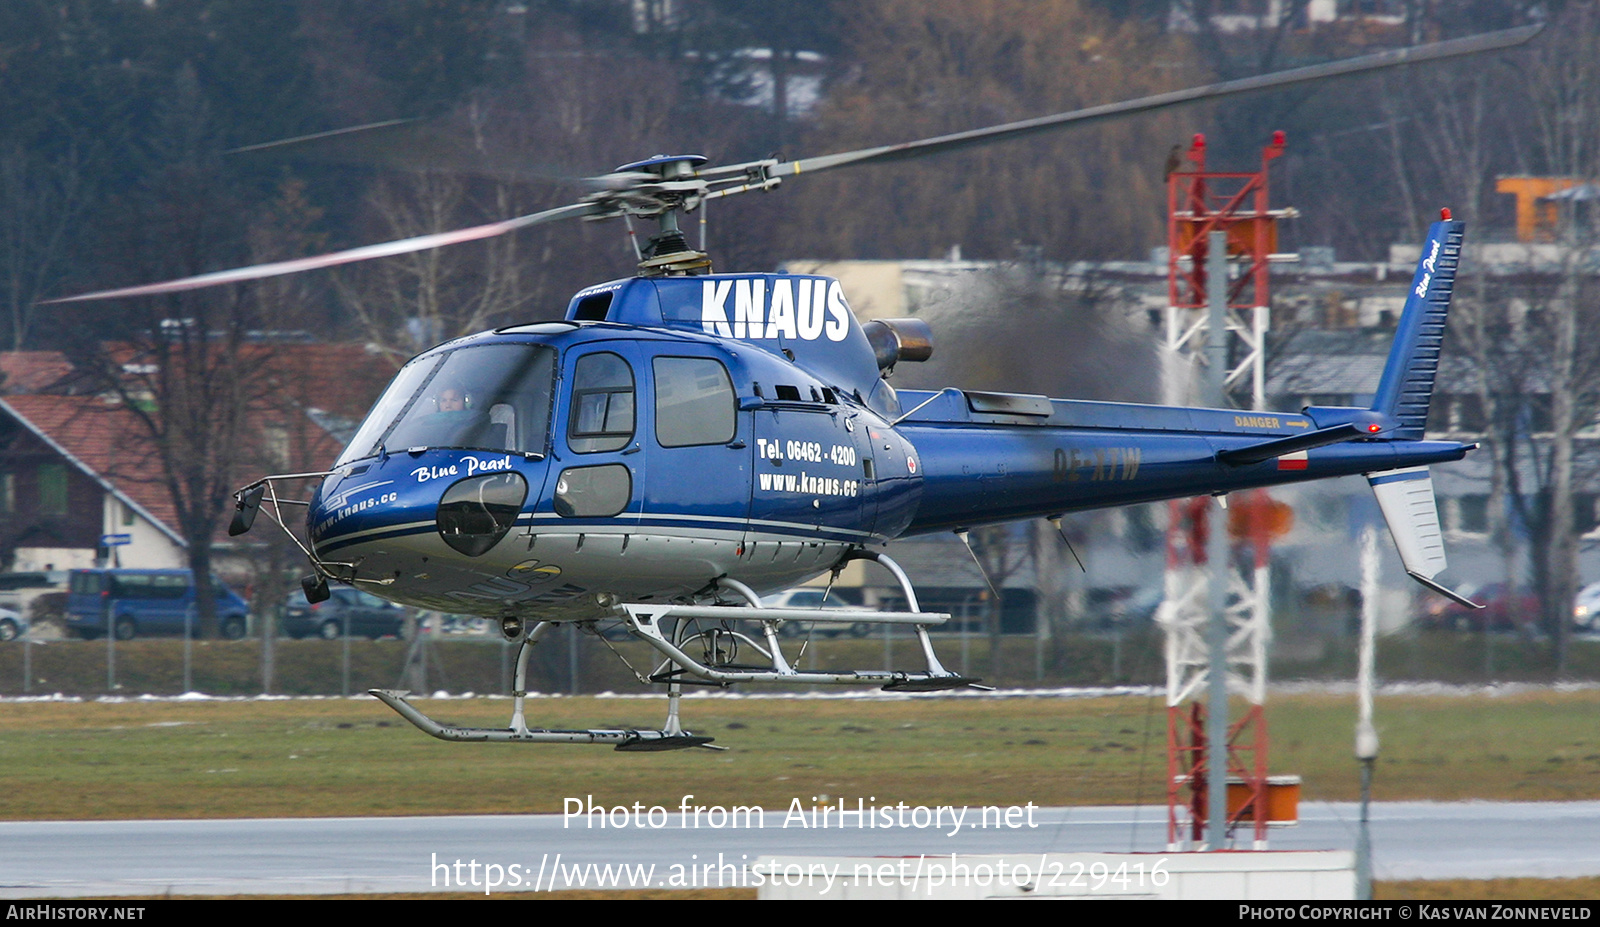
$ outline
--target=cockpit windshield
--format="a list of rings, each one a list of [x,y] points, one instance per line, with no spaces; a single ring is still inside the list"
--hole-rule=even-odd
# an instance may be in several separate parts
[[[335,465],[376,455],[381,448],[392,453],[420,447],[544,454],[547,445],[556,351],[544,345],[520,343],[468,346],[414,360],[400,371]]]

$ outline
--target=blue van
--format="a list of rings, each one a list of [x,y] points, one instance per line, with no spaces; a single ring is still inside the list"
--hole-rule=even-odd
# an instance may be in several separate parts
[[[190,570],[79,569],[70,572],[66,624],[68,631],[87,640],[103,636],[109,621],[117,640],[129,640],[140,634],[183,634],[187,622],[197,635],[198,613],[195,588]],[[212,577],[218,628],[223,639],[236,640],[247,635],[249,604],[219,580]]]

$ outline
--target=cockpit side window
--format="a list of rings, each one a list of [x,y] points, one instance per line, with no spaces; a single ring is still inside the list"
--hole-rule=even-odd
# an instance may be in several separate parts
[[[631,367],[616,353],[602,352],[581,357],[574,366],[573,389],[568,428],[568,444],[575,453],[590,453],[621,450],[631,442],[634,431],[635,383]]]
[[[377,454],[380,447],[387,446],[384,441],[399,418],[408,411],[422,387],[429,379],[441,360],[437,355],[412,361],[401,370],[372,409],[338,461],[339,464]]]

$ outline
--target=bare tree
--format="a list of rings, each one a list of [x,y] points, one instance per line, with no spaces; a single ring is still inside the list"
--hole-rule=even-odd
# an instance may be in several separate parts
[[[528,299],[522,284],[523,270],[518,236],[504,236],[476,245],[417,252],[355,268],[339,277],[339,294],[359,322],[363,334],[398,363],[441,341],[482,330],[493,320],[509,319]],[[382,238],[405,238],[450,230],[519,214],[510,186],[495,184],[490,208],[473,209],[468,196],[468,180],[430,172],[379,180],[368,199]]]
[[[1578,431],[1592,425],[1600,411],[1600,292],[1594,285],[1591,265],[1600,236],[1600,220],[1593,214],[1579,215],[1575,199],[1567,210],[1559,234],[1560,280],[1550,321],[1550,390],[1553,433],[1549,480],[1548,575],[1543,577],[1545,618],[1554,635],[1557,672],[1565,672],[1571,629],[1571,608],[1577,592],[1577,537],[1574,526],[1575,451]],[[1572,8],[1556,41],[1540,50],[1535,65],[1526,72],[1526,90],[1539,129],[1535,139],[1542,160],[1556,173],[1600,183],[1600,11],[1591,3]]]
[[[125,478],[160,482],[170,497],[195,581],[200,634],[217,633],[212,577],[215,539],[246,465],[261,458],[273,432],[262,427],[261,414],[278,400],[267,380],[274,352],[259,336],[275,312],[286,318],[304,314],[302,282],[282,281],[251,289],[211,288],[166,297],[126,300],[114,315],[100,305],[75,310],[82,336],[73,348],[82,368],[99,372],[99,390],[118,401],[135,418],[155,460],[129,462]],[[254,214],[246,208],[216,154],[220,148],[192,68],[181,69],[160,115],[143,187],[125,199],[119,223],[108,236],[108,249],[124,278],[144,281],[189,275],[258,258],[283,256],[316,243],[308,228],[314,218],[293,184],[280,189],[278,199]]]
[[[1003,668],[1001,645],[1003,632],[1004,592],[1007,582],[1022,569],[1038,562],[1035,549],[1036,533],[1014,525],[993,525],[975,530],[968,535],[972,551],[982,571],[984,580],[994,591],[981,594],[984,604],[984,619],[990,648],[990,672],[993,678],[1000,678]]]
[[[854,68],[819,107],[806,149],[826,152],[903,141],[1155,93],[1191,83],[1199,76],[1184,41],[1159,35],[1137,23],[1119,22],[1080,2],[1040,4],[1006,0],[894,0],[848,8],[846,29]],[[1153,115],[1037,140],[1015,142],[929,160],[826,175],[790,193],[795,219],[781,226],[794,254],[896,259],[942,255],[955,243],[969,256],[994,259],[1011,256],[1018,241],[1043,246],[1047,257],[1110,257],[1136,253],[1160,238],[1165,159],[1174,140],[1188,136],[1174,116]]]
[[[1542,602],[1542,626],[1551,639],[1555,672],[1566,671],[1572,606],[1578,586],[1576,504],[1598,448],[1582,437],[1600,415],[1600,313],[1592,264],[1600,230],[1576,199],[1564,207],[1551,270],[1494,280],[1483,268],[1470,268],[1459,285],[1462,324],[1453,328],[1454,337],[1467,348],[1488,426],[1486,445],[1491,458],[1490,535],[1505,550],[1509,578],[1514,572],[1516,533],[1510,514],[1528,530],[1531,581]],[[1600,173],[1600,14],[1593,4],[1575,4],[1556,22],[1551,38],[1528,52],[1503,81],[1482,72],[1459,74],[1453,82],[1435,82],[1418,110],[1424,117],[1403,136],[1435,173],[1431,188],[1450,190],[1469,220],[1484,214],[1483,194],[1496,166],[1591,181]]]
[[[1078,272],[1034,260],[1026,260],[952,278],[946,297],[918,310],[934,327],[936,349],[930,362],[898,366],[891,382],[902,387],[938,388],[955,383],[971,388],[1044,393],[1053,396],[1116,401],[1151,401],[1159,379],[1156,354],[1143,315],[1112,282],[1089,271]],[[1038,621],[1049,622],[1056,634],[1071,613],[1064,600],[1073,584],[1060,571],[1078,572],[1076,555],[1068,556],[1054,526],[1043,522],[1031,529],[1005,524],[971,531],[971,546],[989,583],[1003,593],[1008,580],[1032,567],[1039,599]],[[986,594],[983,613],[991,649],[991,673],[999,675],[1003,600]]]
[[[1469,241],[1481,235],[1489,216],[1486,199],[1497,166],[1513,162],[1517,154],[1509,140],[1520,134],[1516,116],[1504,103],[1517,71],[1510,60],[1500,60],[1439,68],[1432,81],[1384,82],[1385,131],[1409,241],[1419,237],[1426,210],[1420,203],[1433,198],[1469,224]],[[1542,449],[1531,437],[1529,411],[1522,400],[1540,394],[1548,385],[1542,375],[1538,338],[1526,330],[1511,301],[1520,295],[1493,285],[1486,268],[1468,259],[1457,282],[1452,342],[1468,355],[1471,383],[1490,430],[1485,453],[1489,459],[1488,536],[1502,554],[1508,581],[1516,575],[1519,544],[1509,516],[1515,510],[1526,525],[1531,517],[1520,460]]]
[[[46,161],[17,146],[0,152],[0,297],[4,302],[9,350],[21,350],[28,344],[38,312],[37,301],[56,287],[67,272],[75,237],[75,227],[85,214],[88,184],[73,150],[60,160]]]
[[[585,192],[579,180],[661,151],[710,150],[722,140],[718,133],[691,133],[693,128],[717,125],[703,113],[686,117],[678,91],[684,78],[682,64],[598,44],[586,45],[555,16],[526,40],[520,74],[464,103],[449,121],[468,136],[463,144],[477,153],[470,164],[440,163],[436,169],[382,177],[370,186],[364,207],[368,240],[416,236],[494,221],[570,203]],[[439,341],[507,322],[559,317],[571,293],[594,282],[631,273],[635,259],[619,224],[560,223],[488,241],[413,254],[353,269],[339,276],[339,294],[367,338],[400,361]],[[692,146],[683,139],[698,134]]]
[[[118,477],[159,482],[170,495],[195,579],[200,632],[207,637],[216,633],[215,601],[212,594],[213,540],[238,480],[242,448],[246,445],[248,408],[261,397],[254,394],[261,359],[245,355],[246,333],[253,327],[234,293],[183,300],[180,308],[167,305],[133,310],[147,325],[130,339],[79,346],[87,366],[100,372],[101,390],[117,399],[134,416],[154,451],[154,461],[124,461],[129,469]]]
[[[260,385],[252,391],[259,397],[248,411],[251,438],[239,451],[235,486],[257,474],[319,471],[331,466],[336,444],[312,416],[330,403],[320,395],[337,388],[301,363],[306,351],[282,350],[259,344],[251,347],[252,365],[260,364]],[[280,183],[276,197],[255,215],[247,234],[250,258],[255,264],[283,260],[322,250],[327,242],[318,229],[323,212],[308,201],[304,183],[291,179]],[[286,601],[289,573],[302,560],[299,550],[281,531],[258,532],[251,544],[258,552],[249,558],[255,626],[261,639],[261,691],[271,693],[275,687],[277,620]],[[252,317],[275,329],[320,328],[315,318],[327,302],[316,281],[300,274],[260,280],[244,293]],[[341,374],[352,380],[362,380],[360,371],[347,370]]]
[[[1269,71],[1280,66],[1280,56],[1296,27],[1303,28],[1309,0],[1260,0],[1252,4],[1229,4],[1233,9],[1226,10],[1215,0],[1176,0],[1168,17],[1178,21],[1180,27],[1193,32],[1202,58],[1221,79],[1232,79]]]

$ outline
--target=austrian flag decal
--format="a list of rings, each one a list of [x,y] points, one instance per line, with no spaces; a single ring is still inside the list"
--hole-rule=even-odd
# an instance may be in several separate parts
[[[1277,460],[1277,470],[1306,470],[1308,465],[1308,451],[1299,451],[1280,456]]]

